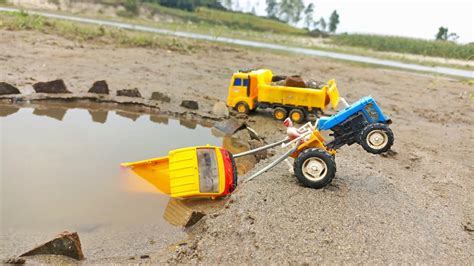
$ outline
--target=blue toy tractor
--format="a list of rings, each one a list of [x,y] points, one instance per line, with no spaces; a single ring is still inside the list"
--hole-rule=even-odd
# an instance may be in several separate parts
[[[385,115],[372,97],[366,96],[331,117],[321,117],[318,124],[318,130],[327,130],[332,131],[331,135],[335,139],[326,144],[328,148],[337,149],[346,144],[351,145],[358,142],[368,153],[379,154],[385,152],[393,145],[394,137],[392,130],[388,127],[391,123],[391,119]]]

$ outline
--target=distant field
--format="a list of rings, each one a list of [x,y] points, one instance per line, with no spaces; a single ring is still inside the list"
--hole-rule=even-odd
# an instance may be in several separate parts
[[[356,34],[340,34],[331,37],[332,44],[368,48],[377,51],[382,51],[404,53],[414,54],[428,56],[448,58],[453,58],[465,60],[474,60],[474,44],[468,44],[462,45],[446,41],[434,41],[410,38],[378,35]]]
[[[297,28],[277,20],[263,17],[259,17],[251,14],[211,9],[207,8],[198,8],[193,12],[172,8],[170,8],[154,4],[145,3],[144,6],[148,7],[153,14],[160,15],[168,15],[186,21],[190,21],[194,23],[204,23],[212,25],[225,26],[233,29],[261,31],[288,34],[296,34],[300,35],[309,33],[308,31],[303,29]]]

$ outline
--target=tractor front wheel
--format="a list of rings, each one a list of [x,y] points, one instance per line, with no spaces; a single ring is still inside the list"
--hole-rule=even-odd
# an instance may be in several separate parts
[[[379,123],[374,123],[376,124],[371,124],[365,127],[362,131],[359,136],[359,143],[367,152],[375,154],[379,154],[385,152],[389,150],[393,144],[394,140],[394,136],[392,131],[387,125]]]
[[[295,159],[294,166],[294,172],[299,182],[301,182],[304,186],[312,188],[321,188],[326,186],[331,182],[335,175],[336,171],[336,166],[334,157],[325,151],[321,149],[309,148],[300,153],[298,157]]]
[[[250,109],[247,103],[245,102],[238,102],[235,107],[235,110],[236,108],[237,112],[247,114],[249,113]]]
[[[287,110],[281,107],[276,107],[273,111],[273,115],[275,119],[282,121],[285,120],[288,114]]]

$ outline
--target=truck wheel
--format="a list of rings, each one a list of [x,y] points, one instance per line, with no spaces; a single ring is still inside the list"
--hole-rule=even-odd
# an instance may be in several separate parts
[[[335,162],[334,157],[325,151],[320,149],[313,148],[309,148],[300,153],[298,157],[295,159],[294,166],[294,172],[299,182],[301,182],[304,186],[312,188],[320,188],[324,187],[330,183],[334,177],[336,172],[336,166]]]
[[[249,113],[250,109],[247,103],[245,102],[238,102],[235,107],[235,110],[236,108],[237,112],[247,114]]]
[[[287,110],[281,107],[278,107],[273,110],[273,115],[275,119],[282,121],[286,119],[288,113]]]
[[[365,127],[361,132],[359,136],[359,143],[367,152],[375,154],[379,154],[385,152],[390,149],[393,144],[394,140],[394,136],[392,131],[389,127],[384,124],[378,123],[374,123],[376,124],[371,124]]]
[[[294,122],[297,123],[301,123],[305,118],[304,112],[302,110],[298,109],[292,109],[289,114],[290,119]]]

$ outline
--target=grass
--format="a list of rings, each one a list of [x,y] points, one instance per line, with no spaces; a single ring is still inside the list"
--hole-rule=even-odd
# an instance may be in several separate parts
[[[339,34],[331,37],[331,42],[336,45],[351,46],[371,49],[377,51],[392,52],[413,54],[427,56],[458,59],[470,61],[470,60],[474,60],[474,44],[466,44],[462,45],[446,41],[434,41],[402,37],[377,35],[359,34]]]
[[[198,8],[193,12],[161,6],[156,4],[145,3],[143,5],[149,9],[153,15],[164,15],[174,17],[184,21],[189,21],[195,23],[203,23],[220,26],[225,26],[234,29],[243,29],[264,32],[273,32],[285,34],[292,34],[303,35],[308,34],[306,30],[293,27],[283,22],[273,19],[263,17],[259,17],[254,15],[240,12],[225,11],[206,8]]]
[[[200,47],[199,45],[180,39],[153,34],[133,32],[119,29],[100,26],[89,25],[59,20],[51,19],[36,15],[31,15],[24,12],[0,12],[0,28],[8,30],[32,30],[44,33],[57,35],[73,41],[84,42],[91,42],[109,44],[114,44],[120,47],[138,47],[159,48],[181,52],[192,52]]]

